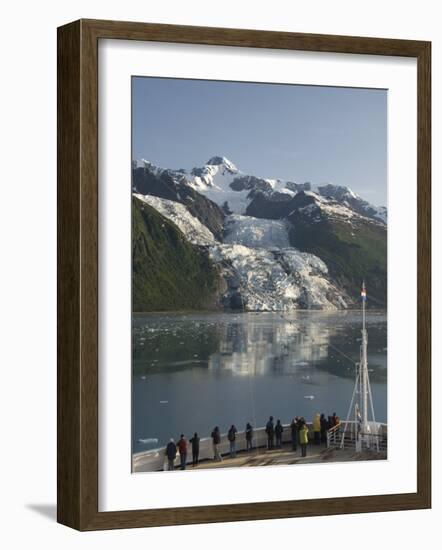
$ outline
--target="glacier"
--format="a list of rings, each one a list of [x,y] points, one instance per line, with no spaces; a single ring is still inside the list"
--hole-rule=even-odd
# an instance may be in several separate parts
[[[210,230],[189,212],[185,205],[175,201],[148,195],[133,194],[141,201],[156,209],[159,213],[176,225],[190,243],[206,249],[211,259],[218,269],[225,282],[225,290],[222,297],[223,304],[228,309],[241,309],[245,311],[289,311],[299,309],[320,309],[333,310],[346,307],[345,298],[329,279],[327,265],[315,255],[303,252],[289,246],[288,225],[284,220],[270,220],[234,214],[226,217],[223,242],[218,241]]]
[[[178,228],[192,244],[203,246],[214,243],[216,239],[211,231],[195,217],[190,214],[186,206],[178,202],[154,196],[134,193],[135,197],[157,210],[163,216],[175,224]]]
[[[281,248],[289,246],[288,231],[288,223],[284,220],[271,220],[234,214],[226,218],[224,228],[225,230],[224,243],[229,244],[239,244],[253,248],[270,248],[274,247]]]
[[[317,257],[311,254],[300,252],[294,248],[270,249],[248,247],[238,244],[220,244],[210,247],[210,256],[214,263],[222,265],[227,262],[232,268],[225,268],[225,276],[228,283],[228,291],[224,298],[233,307],[247,311],[289,311],[297,309],[319,309],[334,310],[346,306],[345,299],[327,278],[328,271],[326,265]]]

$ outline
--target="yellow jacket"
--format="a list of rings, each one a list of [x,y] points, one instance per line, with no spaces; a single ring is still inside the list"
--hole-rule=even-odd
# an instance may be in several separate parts
[[[319,414],[316,414],[313,420],[313,431],[315,432],[319,432],[321,431],[320,416]]]
[[[308,444],[308,428],[306,424],[301,428],[301,429],[299,432],[300,444]]]

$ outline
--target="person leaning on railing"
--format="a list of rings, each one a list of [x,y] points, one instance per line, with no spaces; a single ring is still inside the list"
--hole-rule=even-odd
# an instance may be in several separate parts
[[[177,452],[177,448],[174,442],[174,438],[171,438],[167,446],[166,447],[165,454],[167,458],[168,462],[168,470],[170,471],[174,470],[174,461],[176,457]]]
[[[250,423],[248,422],[246,426],[245,434],[246,442],[246,451],[251,451],[253,447],[252,445],[253,433],[253,429]]]
[[[186,469],[187,455],[187,442],[184,436],[184,434],[181,434],[178,442],[177,445],[179,451],[180,459],[180,467],[181,471]]]
[[[292,419],[290,426],[291,434],[292,450],[295,451],[297,450],[298,435],[299,425],[299,419],[297,416]]]
[[[212,432],[211,434],[213,446],[214,456],[214,460],[221,461],[222,461],[222,457],[219,451],[219,445],[221,441],[221,437],[220,433],[219,428],[217,425]]]
[[[275,428],[276,444],[276,448],[280,448],[279,449],[282,447],[282,439],[283,427],[280,419],[278,419]]]
[[[313,420],[314,442],[317,446],[320,442],[321,426],[320,418],[320,414],[316,413]]]
[[[324,414],[321,414],[320,419],[320,432],[321,436],[320,438],[322,443],[327,443],[327,436],[328,424],[327,419],[326,419]]]
[[[237,430],[235,426],[236,425],[231,425],[231,426],[228,432],[228,438],[230,446],[230,457],[235,459],[236,455],[236,436]]]
[[[193,436],[190,440],[190,442],[192,446],[192,466],[194,467],[198,465],[199,459],[199,455],[200,439],[197,433],[195,432]]]
[[[273,416],[270,416],[268,421],[266,425],[265,431],[267,435],[267,449],[271,451],[274,447],[274,429]]]
[[[301,448],[302,453],[302,457],[306,457],[307,455],[308,435],[308,427],[305,421],[299,431],[299,440]]]

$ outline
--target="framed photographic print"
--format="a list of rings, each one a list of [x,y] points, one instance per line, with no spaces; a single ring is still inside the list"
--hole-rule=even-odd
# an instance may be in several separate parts
[[[87,530],[427,508],[431,506],[430,307],[430,42],[88,20],[80,20],[58,29],[58,521],[80,530]]]

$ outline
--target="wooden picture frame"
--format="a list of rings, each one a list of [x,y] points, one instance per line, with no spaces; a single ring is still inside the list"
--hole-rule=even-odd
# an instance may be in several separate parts
[[[83,531],[90,530],[278,518],[427,508],[431,507],[431,435],[430,310],[431,288],[430,274],[431,82],[431,46],[430,42],[341,36],[322,35],[93,20],[80,20],[58,28],[58,461],[58,522]],[[100,39],[131,40],[291,50],[412,57],[417,59],[418,75],[418,141],[417,145],[418,177],[418,352],[417,401],[418,418],[426,419],[417,432],[417,493],[318,499],[127,511],[98,512],[98,220],[98,43]]]

